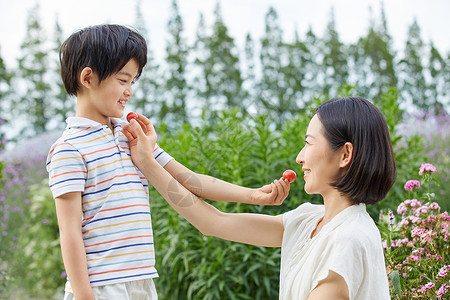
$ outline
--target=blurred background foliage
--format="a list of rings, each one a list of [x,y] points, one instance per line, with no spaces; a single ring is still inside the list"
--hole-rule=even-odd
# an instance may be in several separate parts
[[[182,18],[175,0],[172,4],[172,13],[167,23],[168,33],[165,61],[159,63],[154,60],[150,43],[148,64],[135,87],[135,92],[129,108],[150,117],[161,137],[158,143],[179,161],[195,171],[248,187],[259,187],[279,177],[285,169],[301,170],[294,161],[304,142],[304,135],[313,110],[320,103],[334,96],[360,95],[370,100],[381,109],[389,126],[398,168],[397,181],[385,200],[368,208],[371,215],[376,221],[381,210],[393,209],[404,200],[403,184],[410,179],[416,179],[420,164],[428,162],[437,166],[436,199],[444,210],[449,210],[449,129],[450,53],[440,53],[431,43],[424,43],[417,22],[412,23],[403,49],[393,49],[383,12],[381,20],[370,20],[367,33],[352,44],[345,44],[340,40],[332,13],[324,36],[318,36],[311,29],[301,38],[297,33],[291,41],[284,40],[276,9],[270,8],[265,17],[265,31],[260,41],[247,34],[244,50],[237,48],[223,21],[219,3],[215,9],[215,22],[208,26],[200,15],[195,41],[191,45],[186,42]],[[48,149],[65,127],[64,120],[75,112],[75,99],[67,96],[59,77],[58,48],[63,39],[61,27],[56,21],[52,37],[44,36],[40,21],[39,4],[29,11],[27,30],[16,68],[10,69],[0,56],[0,157],[2,170],[0,197],[0,294],[3,299],[61,299],[65,275],[59,248],[58,231],[53,200],[48,187],[45,160]],[[155,190],[151,188],[150,195],[157,254],[157,266],[160,276],[156,284],[161,299],[276,299],[278,294],[280,250],[239,244],[203,236],[170,208]],[[296,180],[291,187],[291,193],[282,206],[266,207],[232,203],[211,203],[220,209],[229,212],[283,213],[306,201],[320,203],[320,197],[304,193],[302,180]],[[136,9],[136,28],[145,35],[147,31],[138,5]]]

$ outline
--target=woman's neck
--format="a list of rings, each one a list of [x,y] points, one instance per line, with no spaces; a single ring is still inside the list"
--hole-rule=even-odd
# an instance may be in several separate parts
[[[330,195],[324,197],[324,201],[325,211],[324,216],[322,222],[325,224],[329,222],[338,214],[344,210],[352,205],[351,201],[346,197],[342,195],[337,191],[334,192],[337,192]]]

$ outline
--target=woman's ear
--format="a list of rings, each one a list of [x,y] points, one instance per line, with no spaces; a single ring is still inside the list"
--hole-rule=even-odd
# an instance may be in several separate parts
[[[89,67],[84,67],[80,73],[79,78],[81,86],[83,86],[87,88],[89,88],[92,86],[93,80],[93,74],[94,76],[93,70]]]
[[[349,142],[346,142],[343,146],[341,152],[342,150],[340,165],[340,167],[347,167],[350,163],[352,159],[353,155],[353,144]]]

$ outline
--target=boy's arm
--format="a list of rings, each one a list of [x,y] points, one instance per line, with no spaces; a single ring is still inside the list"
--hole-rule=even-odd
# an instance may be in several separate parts
[[[75,299],[95,299],[90,283],[87,268],[86,254],[82,237],[82,230],[81,226],[82,216],[81,192],[70,192],[55,198],[55,203],[60,235],[60,242],[62,255],[66,271],[68,275]]]
[[[262,205],[280,205],[288,195],[289,189],[289,183],[287,186],[287,193],[280,194],[271,192],[275,189],[275,183],[270,184],[257,189],[248,188],[229,183],[207,175],[197,174],[175,160],[172,160],[163,167],[180,183],[191,192],[197,196],[203,198],[216,201],[237,202]]]

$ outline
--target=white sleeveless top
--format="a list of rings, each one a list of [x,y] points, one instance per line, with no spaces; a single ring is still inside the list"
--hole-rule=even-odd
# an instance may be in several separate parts
[[[305,203],[283,215],[284,231],[281,253],[280,299],[287,300],[299,300],[306,299],[310,293],[317,285],[319,281],[326,278],[331,270],[343,277],[349,289],[349,298],[357,300],[390,300],[388,283],[380,233],[374,222],[366,211],[365,204],[354,205],[343,210],[321,229],[317,235],[311,238],[311,234],[320,219],[324,214],[324,206]]]

